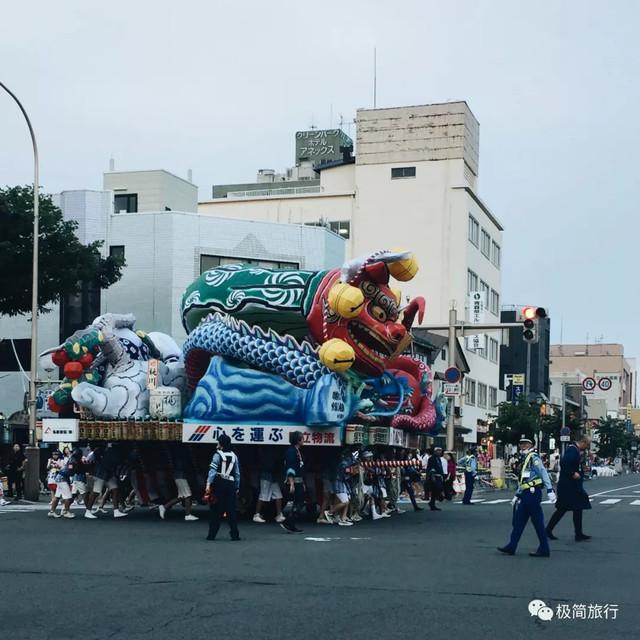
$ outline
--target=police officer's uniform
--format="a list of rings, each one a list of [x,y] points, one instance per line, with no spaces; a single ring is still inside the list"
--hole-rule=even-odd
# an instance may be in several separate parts
[[[236,495],[240,485],[240,470],[237,456],[234,452],[227,450],[230,443],[229,437],[222,435],[219,442],[222,448],[215,452],[212,459],[206,485],[213,488],[213,502],[210,506],[209,532],[206,540],[215,540],[223,514],[226,513],[230,528],[230,535],[232,540],[240,540],[237,524]]]
[[[541,505],[542,495],[542,487],[546,488],[548,498],[551,502],[555,502],[555,494],[547,471],[540,457],[533,449],[533,442],[526,438],[522,438],[520,444],[527,442],[532,447],[521,453],[524,457],[520,473],[519,484],[513,502],[514,506],[511,537],[509,542],[506,546],[497,548],[498,550],[509,555],[514,554],[523,531],[530,517],[539,539],[539,545],[536,552],[529,555],[540,557],[548,557],[550,553],[547,534],[545,530],[544,517]]]
[[[462,504],[472,504],[471,499],[474,487],[474,483],[477,472],[477,463],[475,455],[469,453],[459,461],[459,464],[463,466],[464,470],[465,485],[465,489],[463,497]]]

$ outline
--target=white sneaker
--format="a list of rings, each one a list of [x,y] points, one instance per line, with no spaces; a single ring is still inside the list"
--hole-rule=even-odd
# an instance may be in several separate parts
[[[348,520],[342,520],[342,519],[338,521],[338,525],[341,526],[353,526],[353,522],[352,522]]]
[[[91,519],[98,519],[96,515],[94,515],[91,511],[87,510],[86,510],[84,514],[84,518]]]
[[[11,504],[3,498],[1,499],[0,500],[0,506],[5,506],[9,504]]]
[[[195,521],[199,520],[199,518],[191,514],[185,516],[185,521]]]
[[[385,512],[380,515],[381,518],[391,518],[390,513],[386,512]]]
[[[330,511],[326,510],[328,511],[324,511],[324,516],[329,523],[334,524],[336,521]]]
[[[355,523],[358,522],[362,521],[363,518],[358,514],[355,514],[350,517],[351,521]]]
[[[72,519],[76,517],[75,514],[74,514],[69,511],[64,511],[62,515],[62,517]]]
[[[258,523],[266,523],[266,519],[262,518],[260,514],[256,513],[253,517],[253,522]]]
[[[166,508],[163,506],[165,505],[159,505],[158,509],[160,518],[164,520],[165,518],[166,512]]]
[[[332,522],[328,520],[323,516],[320,516],[316,521],[317,524],[324,524],[329,525],[333,524]]]
[[[398,508],[397,507],[395,511],[397,514],[401,514],[405,513],[405,510]]]
[[[276,516],[275,520],[277,523],[281,523],[285,521],[285,516],[281,513]]]
[[[53,511],[49,511],[47,515],[48,517],[53,518],[60,518],[61,516],[61,515]]]
[[[128,513],[123,512],[118,509],[114,509],[113,514],[114,518],[119,518],[128,516]]]

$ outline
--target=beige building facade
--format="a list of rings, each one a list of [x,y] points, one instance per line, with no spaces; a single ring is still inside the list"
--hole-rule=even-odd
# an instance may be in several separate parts
[[[625,419],[628,405],[636,406],[637,376],[635,359],[625,357],[623,344],[565,344],[563,345],[550,345],[550,375],[552,386],[552,397],[560,398],[562,384],[581,386],[584,378],[594,378],[596,385],[592,391],[587,391],[588,404],[601,407],[600,415],[587,416],[593,418],[610,416]]]

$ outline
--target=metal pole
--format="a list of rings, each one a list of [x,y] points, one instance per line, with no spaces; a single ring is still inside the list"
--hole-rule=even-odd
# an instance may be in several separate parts
[[[448,343],[448,367],[455,367],[456,357],[456,332],[457,314],[456,310],[453,306],[449,312]],[[449,404],[449,410],[447,418],[447,451],[454,451],[454,429],[455,407],[455,396],[451,396]]]
[[[529,396],[530,390],[530,383],[531,361],[531,343],[528,341],[527,346],[526,363],[525,386],[525,396],[528,403],[530,400]]]
[[[29,442],[32,447],[36,447],[36,382],[37,372],[38,304],[38,275],[39,235],[39,164],[38,149],[35,134],[31,122],[25,109],[15,94],[4,84],[0,81],[0,86],[13,98],[25,118],[29,131],[33,147],[34,161],[33,212],[34,217],[33,226],[33,252],[32,265],[31,346],[29,400]],[[36,455],[29,467],[31,472],[35,471],[37,479],[39,472],[39,455]]]
[[[565,408],[566,404],[565,393],[565,389],[566,383],[563,381],[561,385],[562,393],[561,391],[562,401],[561,399],[562,405],[561,409],[562,411],[562,415],[561,430],[565,428],[566,412]],[[564,455],[565,448],[566,444],[565,442],[561,442],[561,453]]]

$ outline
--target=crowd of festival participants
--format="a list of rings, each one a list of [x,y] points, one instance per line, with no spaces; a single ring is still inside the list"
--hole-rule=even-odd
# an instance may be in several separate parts
[[[265,524],[271,519],[289,533],[300,532],[299,522],[312,520],[325,525],[352,526],[365,518],[378,521],[403,512],[399,505],[401,496],[406,496],[415,511],[422,510],[416,499],[427,499],[430,510],[439,511],[438,504],[455,496],[456,475],[458,471],[455,456],[437,447],[424,452],[378,447],[345,446],[334,450],[304,450],[302,433],[294,432],[288,448],[276,445],[255,447],[247,464],[243,450],[242,465],[232,449],[229,437],[222,434],[216,452],[207,467],[196,447],[178,444],[164,446],[156,460],[149,461],[150,447],[117,443],[102,443],[51,451],[46,468],[51,501],[48,518],[74,518],[80,507],[84,507],[83,517],[89,519],[105,517],[124,518],[136,507],[156,508],[159,518],[164,519],[171,508],[181,506],[186,522],[199,520],[192,512],[193,504],[204,503],[210,506],[210,539],[214,539],[223,516],[229,520],[232,540],[238,538],[236,511],[252,517],[254,523]]]

